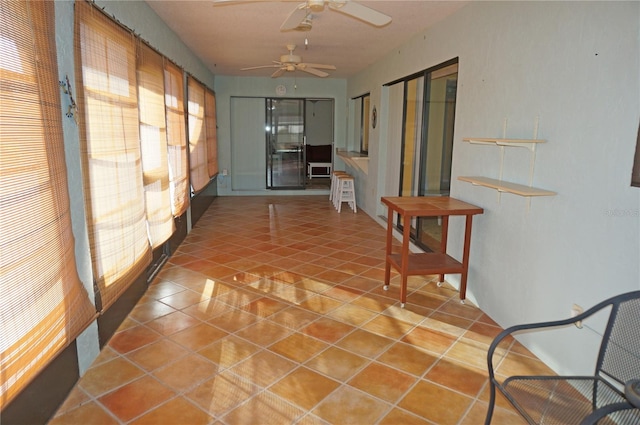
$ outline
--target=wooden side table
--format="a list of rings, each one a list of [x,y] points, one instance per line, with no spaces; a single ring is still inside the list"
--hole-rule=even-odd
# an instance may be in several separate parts
[[[391,266],[400,273],[401,279],[400,297],[402,307],[406,304],[407,277],[411,275],[422,275],[439,274],[439,283],[444,281],[444,274],[461,274],[460,299],[463,304],[466,297],[466,290],[472,221],[473,215],[482,214],[483,209],[474,205],[449,197],[382,197],[381,200],[388,208],[386,248],[385,281],[384,287],[387,291],[390,281]],[[412,217],[442,217],[442,232],[440,252],[418,253],[409,253],[410,229]],[[449,215],[466,216],[463,256],[461,262],[446,254]],[[403,233],[401,253],[392,253],[393,231],[393,221],[394,213],[398,213],[402,218]]]

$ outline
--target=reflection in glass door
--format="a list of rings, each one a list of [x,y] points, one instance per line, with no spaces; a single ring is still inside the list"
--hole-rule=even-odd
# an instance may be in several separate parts
[[[305,189],[305,164],[304,99],[281,99],[267,98],[266,103],[266,112],[267,164],[267,187],[271,189]]]
[[[405,88],[403,143],[400,192],[400,196],[448,196],[450,188],[454,122],[456,97],[458,62],[454,60],[426,71],[421,75],[406,81]],[[415,242],[424,249],[439,250],[441,237],[441,219],[437,217],[413,219],[411,233]]]

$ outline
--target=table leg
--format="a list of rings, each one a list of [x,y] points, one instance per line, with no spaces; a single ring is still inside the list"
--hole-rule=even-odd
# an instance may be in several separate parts
[[[470,244],[472,225],[472,215],[466,215],[465,233],[464,244],[463,257],[462,262],[463,270],[461,274],[460,293],[460,297],[461,303],[464,303],[466,296],[467,275],[468,269],[468,264],[470,248]]]
[[[401,262],[401,284],[400,291],[401,307],[404,308],[406,302],[407,288],[407,279],[409,259],[409,247],[410,235],[411,217],[408,215],[403,215],[403,237],[402,241]]]
[[[444,215],[446,216],[442,216],[442,220],[441,241],[440,252],[446,254],[447,243],[448,231],[449,215]],[[442,282],[444,282],[444,274],[438,274],[438,286],[441,286]]]
[[[392,252],[393,226],[393,220],[394,212],[390,209],[388,210],[387,225],[386,245],[385,266],[385,282],[383,288],[384,290],[388,290],[389,285],[390,281],[390,266],[391,268],[389,257]]]

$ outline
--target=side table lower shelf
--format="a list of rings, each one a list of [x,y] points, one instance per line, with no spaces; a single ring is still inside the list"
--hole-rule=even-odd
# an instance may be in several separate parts
[[[463,264],[447,254],[441,253],[413,253],[408,255],[408,264],[407,275],[413,275],[450,274],[461,273],[464,271]],[[387,258],[389,262],[398,272],[402,272],[402,254],[390,254]]]

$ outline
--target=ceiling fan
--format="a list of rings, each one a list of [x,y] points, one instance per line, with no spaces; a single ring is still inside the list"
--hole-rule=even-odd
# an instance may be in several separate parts
[[[286,46],[289,53],[281,56],[279,61],[273,61],[274,64],[242,68],[241,71],[265,68],[278,68],[271,76],[272,78],[276,78],[287,72],[292,72],[298,70],[309,73],[318,77],[327,77],[329,73],[319,70],[322,69],[333,70],[337,69],[334,65],[330,65],[307,63],[302,62],[302,57],[293,53],[296,47],[293,43]]]
[[[383,26],[391,22],[392,18],[385,14],[351,0],[309,0],[297,6],[288,16],[280,27],[281,31],[297,30],[298,31],[307,31],[311,29],[311,13],[317,13],[322,12],[327,5],[329,10],[336,11],[378,27]]]

